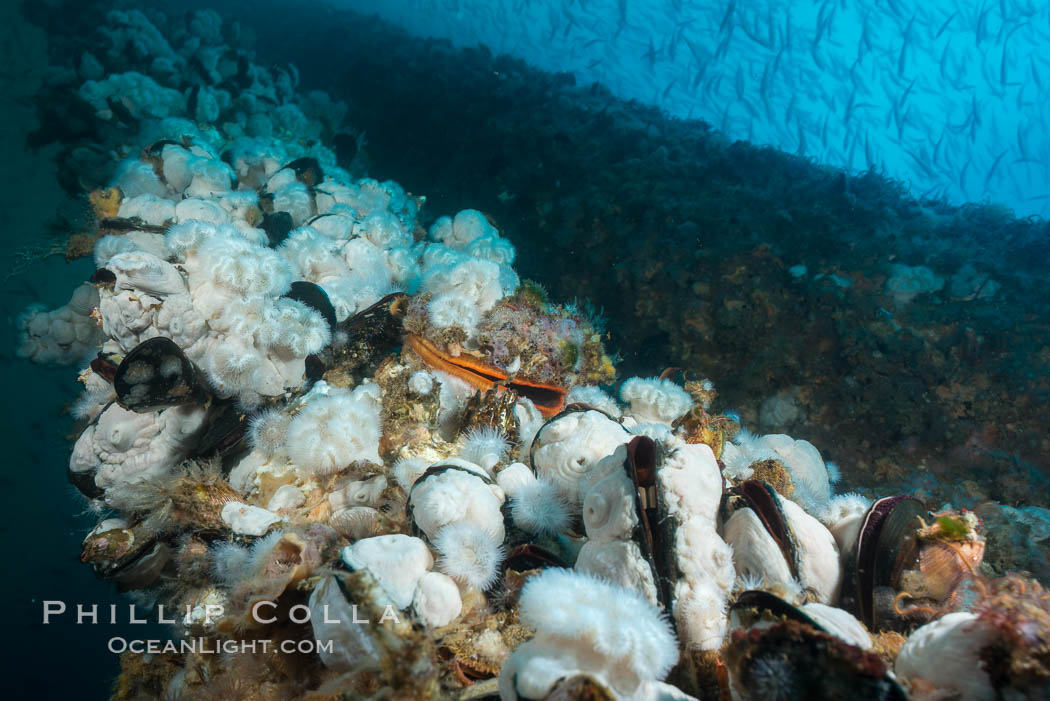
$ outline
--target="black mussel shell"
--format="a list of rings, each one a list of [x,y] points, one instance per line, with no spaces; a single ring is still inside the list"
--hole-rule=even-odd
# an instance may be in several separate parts
[[[144,149],[144,153],[147,157],[154,158],[161,158],[165,147],[170,145],[175,146],[180,146],[179,142],[169,139],[161,139],[151,144]]]
[[[98,268],[89,280],[96,285],[113,285],[116,281],[116,274],[105,268]]]
[[[104,490],[98,487],[95,481],[97,470],[79,471],[75,471],[71,469],[67,469],[67,475],[70,482],[83,496],[89,499],[96,499],[104,495]]]
[[[800,608],[771,593],[761,590],[747,590],[736,595],[730,606],[731,615],[740,622],[732,624],[734,628],[749,628],[761,621],[772,621],[791,620],[808,625],[821,632],[827,632]]]
[[[917,533],[921,526],[921,519],[928,519],[930,514],[921,500],[908,496],[894,496],[876,500],[864,517],[856,544],[844,557],[845,574],[841,600],[843,608],[852,612],[871,630],[878,630],[878,623],[874,602],[874,592],[877,587],[888,586],[897,589],[902,568],[918,553]]]
[[[328,367],[338,367],[343,371],[352,372],[384,356],[402,343],[402,321],[404,302],[408,296],[403,293],[393,293],[384,297],[369,307],[355,314],[334,327],[333,336],[337,337],[324,352],[324,360]]]
[[[274,196],[272,193],[264,192],[259,194],[258,199],[258,207],[265,213],[274,213]],[[289,215],[289,221],[290,219],[290,213]]]
[[[884,519],[875,554],[874,581],[875,586],[891,586],[895,588],[899,586],[901,573],[907,566],[915,562],[918,555],[919,546],[918,533],[924,521],[929,522],[931,517],[923,502],[912,496],[899,501]]]
[[[291,214],[285,211],[281,211],[275,212],[271,211],[267,212],[263,199],[260,195],[260,206],[264,212],[260,226],[267,235],[269,246],[274,247],[283,242],[294,228],[294,223]],[[269,203],[272,211],[272,197]]]
[[[195,53],[188,61],[189,66],[194,72],[199,79],[208,79],[209,73],[203,63]],[[191,87],[189,112],[190,116],[195,114],[195,104],[196,98]],[[194,87],[199,93],[200,83],[195,83]]]
[[[138,412],[151,412],[174,406],[189,404],[202,404],[207,400],[208,394],[197,370],[178,345],[168,338],[156,337],[139,344],[126,355],[116,370],[113,381],[118,403],[125,409]]]
[[[572,677],[568,677],[558,680],[544,698],[544,701],[614,701],[619,697],[593,677],[586,675],[579,675]]]
[[[82,470],[78,471],[74,470],[70,467],[67,467],[67,476],[71,484],[85,497],[89,499],[101,498],[104,494],[104,490],[98,487],[96,483],[97,469]],[[112,402],[105,406],[85,428],[85,430],[97,424],[99,418],[112,403]],[[102,358],[102,352],[96,360]],[[91,367],[94,371],[94,360]],[[114,371],[116,366],[113,366]]]
[[[170,559],[173,549],[167,544],[152,537],[139,526],[117,528],[90,535],[86,538],[82,547],[81,561],[91,565],[97,576],[115,582],[121,591],[143,588],[151,585],[159,576]]]
[[[245,447],[242,442],[248,431],[248,416],[242,411],[238,409],[233,401],[215,402],[209,411],[203,432],[197,439],[198,448],[193,457],[207,460],[215,458],[224,459],[240,455],[241,449]]]
[[[806,699],[812,701],[838,701],[842,699],[861,701],[906,701],[907,697],[901,688],[888,674],[887,666],[875,653],[863,650],[797,620],[789,619],[770,626],[733,631],[724,656],[732,680],[733,698],[745,701],[764,701],[768,699]]]
[[[322,357],[316,354],[311,354],[306,357],[304,361],[305,365],[305,376],[306,382],[310,385],[322,379],[327,369],[326,365]]]
[[[457,465],[439,463],[429,467],[417,478],[408,491],[406,502],[406,517],[411,529],[411,535],[419,538],[429,543],[428,537],[417,525],[414,519],[414,507],[412,501],[413,490],[429,478],[451,471],[460,471],[478,478],[488,485],[495,485],[494,481],[482,473]]]
[[[624,468],[634,485],[636,494],[635,505],[639,523],[639,530],[635,538],[644,557],[649,561],[657,588],[659,602],[669,611],[673,600],[674,585],[678,578],[676,562],[674,555],[673,524],[667,516],[666,508],[662,502],[657,476],[662,459],[660,447],[654,440],[646,436],[636,436],[627,445],[627,455]]]
[[[546,420],[537,430],[530,446],[529,463],[530,468],[535,474],[536,470],[534,460],[535,452],[539,446],[540,442],[538,438],[546,427],[563,417],[570,414],[589,411],[594,411],[603,414],[612,421],[622,424],[620,420],[603,410],[585,403],[580,402],[576,402],[571,404],[566,405],[560,412]],[[624,433],[629,433],[625,427]]]
[[[778,494],[772,486],[760,480],[746,480],[727,492],[728,499],[723,503],[724,521],[737,508],[747,507],[752,509],[763,525],[765,529],[778,545],[793,577],[798,578],[798,557],[794,536],[780,506]]]
[[[296,281],[291,283],[290,290],[283,296],[303,303],[321,314],[331,329],[336,327],[336,316],[334,308],[327,294],[322,287],[314,283],[306,281]]]
[[[114,362],[114,359],[100,352],[91,362],[89,366],[92,371],[107,381],[113,383],[117,370],[119,366],[119,362]]]
[[[295,173],[298,180],[309,187],[314,187],[322,181],[324,176],[323,170],[317,160],[312,157],[304,157],[293,160],[283,167],[292,169]]]
[[[329,212],[315,215],[310,218],[306,221],[306,225],[313,226],[317,222],[327,217],[342,217],[346,215],[344,215],[337,212]]]
[[[511,390],[519,396],[529,399],[538,409],[550,412],[558,411],[563,405],[567,390],[556,385],[547,385],[516,379],[507,379],[502,385]]]
[[[166,226],[146,224],[136,217],[130,218],[116,218],[104,218],[99,222],[98,233],[102,235],[118,235],[134,231],[163,234],[168,230]],[[97,273],[113,275],[112,281],[102,280],[103,283],[111,284],[116,280],[111,271],[100,269]],[[92,282],[100,282],[92,279]]]
[[[124,592],[149,587],[158,579],[171,558],[173,553],[171,546],[164,542],[156,542],[152,548],[146,550],[131,561],[111,571],[105,578],[111,580],[116,584],[118,591]]]
[[[411,495],[415,487],[423,483],[426,479],[450,471],[458,471],[466,473],[479,479],[488,485],[494,485],[495,483],[491,478],[479,471],[472,470],[459,465],[439,463],[428,467],[415,481],[409,490],[408,496],[409,510],[411,510]]]
[[[121,100],[114,97],[107,97],[107,104],[116,122],[128,126],[132,126],[136,124],[137,120],[127,106]]]
[[[334,217],[347,218],[345,215],[337,212],[327,212],[329,213],[318,214],[308,219],[305,224],[307,226],[314,226],[320,222],[323,227],[324,225],[323,219]],[[350,233],[351,239],[355,236],[354,232],[357,227],[356,223],[351,225]]]
[[[532,570],[550,568],[570,568],[569,564],[565,562],[556,554],[542,546],[530,543],[526,543],[513,547],[501,565],[502,572],[509,570],[524,572]]]
[[[189,94],[187,97],[187,112],[191,117],[196,115],[201,86],[199,83],[193,85],[190,90]],[[202,75],[207,75],[207,73],[202,70]]]

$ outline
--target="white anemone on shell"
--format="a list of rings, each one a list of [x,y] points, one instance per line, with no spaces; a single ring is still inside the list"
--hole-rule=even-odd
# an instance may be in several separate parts
[[[669,623],[656,608],[637,593],[572,570],[547,569],[526,581],[519,600],[522,623],[536,631],[536,636],[516,648],[502,668],[499,680],[500,697],[505,701],[545,698],[553,686],[561,679],[587,674],[609,688],[618,699],[640,701],[658,698],[663,686],[660,681],[678,660],[678,647]],[[689,698],[679,692],[677,698]]]
[[[999,697],[991,682],[981,653],[997,639],[997,633],[993,627],[970,612],[961,611],[948,614],[917,629],[910,635],[898,654],[894,664],[894,673],[908,680],[923,679],[933,684],[944,697],[956,697],[976,701],[991,701]]]
[[[620,424],[597,411],[589,410],[565,414],[543,427],[534,440],[534,465],[538,475],[549,478],[557,485],[571,505],[578,509],[583,497],[580,490],[581,482],[600,460],[613,454],[617,447],[628,442],[632,437]]]
[[[406,609],[411,605],[417,586],[424,575],[433,566],[433,558],[425,543],[421,539],[401,534],[388,534],[360,540],[342,549],[342,558],[345,564],[352,569],[368,569],[390,601],[397,609]]]

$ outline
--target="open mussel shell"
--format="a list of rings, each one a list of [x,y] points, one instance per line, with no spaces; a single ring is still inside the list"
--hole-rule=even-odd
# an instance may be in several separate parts
[[[99,235],[122,235],[130,232],[165,233],[166,227],[159,225],[146,224],[138,218],[106,217],[99,221],[98,230]],[[95,283],[110,283],[115,281],[115,274],[112,280],[107,279],[106,273],[113,274],[103,268],[98,270],[90,280]]]
[[[556,385],[534,382],[519,378],[505,380],[499,384],[513,391],[519,396],[527,398],[545,415],[552,415],[560,412],[564,405],[564,401],[568,391],[564,388]]]
[[[808,625],[821,632],[828,632],[800,608],[769,592],[762,590],[746,590],[736,595],[730,606],[730,625],[733,630],[751,628],[763,622],[776,622],[790,620]]]
[[[657,474],[663,460],[662,452],[658,443],[646,436],[636,436],[627,445],[627,456],[624,467],[635,488],[635,504],[639,525],[635,536],[643,555],[650,564],[657,587],[658,599],[666,610],[671,611],[674,588],[678,578],[676,559],[674,553],[674,524],[667,514],[667,509],[663,501],[658,482]]]
[[[99,268],[94,272],[90,278],[90,282],[97,285],[112,286],[116,281],[116,274],[105,268]]]
[[[273,193],[263,192],[258,195],[258,208],[265,214],[270,214],[274,213],[274,203],[275,199]],[[284,212],[288,217],[289,224],[291,221],[291,217],[290,213]],[[276,245],[271,238],[270,244],[272,247]],[[294,224],[289,230],[294,227]],[[265,225],[263,227],[265,231]]]
[[[880,629],[880,619],[875,600],[875,592],[880,586],[898,590],[902,571],[918,557],[918,533],[923,521],[929,519],[929,513],[922,501],[911,496],[894,496],[876,500],[864,516],[856,544],[844,555],[844,577],[841,602],[842,607],[854,614],[872,631]]]
[[[321,355],[317,354],[310,354],[304,360],[305,368],[304,375],[307,386],[311,386],[316,382],[322,379],[327,369],[326,365]]]
[[[88,499],[96,499],[103,496],[104,490],[98,487],[95,480],[98,471],[94,469],[80,471],[76,471],[71,468],[67,468],[67,476],[69,481],[77,490],[82,495]]]
[[[866,699],[892,701],[907,699],[901,687],[889,676],[885,663],[875,654],[850,644],[824,627],[802,609],[770,593],[758,589],[739,593],[730,607],[731,637],[725,653],[734,699],[763,700],[773,698],[808,699]]]
[[[155,582],[171,558],[173,550],[167,543],[148,537],[144,530],[136,526],[115,528],[90,534],[83,542],[81,560],[91,565],[97,576],[115,582],[121,592],[148,587]]]
[[[782,554],[792,576],[797,580],[799,568],[799,557],[795,536],[780,505],[779,497],[775,489],[767,483],[759,480],[747,480],[728,490],[723,500],[722,511],[723,523],[728,521],[733,512],[742,508],[750,508],[758,518],[763,527],[776,543]]]
[[[113,383],[119,405],[131,411],[140,412],[150,412],[187,404],[203,404],[209,397],[197,370],[181,349],[170,338],[156,337],[143,342],[130,351],[121,362],[114,374]]]
[[[400,345],[403,334],[402,321],[408,296],[404,293],[393,293],[384,297],[374,304],[333,327],[333,342],[324,352],[323,359],[328,367],[336,367],[345,372],[352,372],[377,360]]]
[[[177,142],[170,139],[161,139],[143,148],[142,152],[147,159],[162,159],[164,149],[168,146],[182,146]]]
[[[259,227],[266,233],[268,242],[271,247],[276,247],[284,241],[295,227],[291,213],[284,211],[265,211],[264,202],[260,197],[260,206],[263,210],[262,222]],[[272,198],[269,202],[272,210]]]
[[[851,645],[800,620],[788,618],[769,626],[734,631],[725,650],[724,659],[728,668],[733,699],[744,701],[764,701],[768,699],[805,699],[815,701],[829,701],[843,699],[879,701],[906,701],[907,695],[888,673],[887,665],[876,654]]]
[[[172,547],[164,542],[158,542],[133,560],[110,572],[105,578],[111,580],[116,584],[118,591],[128,591],[145,588],[154,584],[161,575],[173,555]]]
[[[501,569],[504,573],[509,570],[520,572],[550,568],[569,568],[570,564],[566,562],[554,552],[537,544],[525,543],[516,546],[508,552],[507,556],[501,564]]]
[[[123,101],[113,96],[110,96],[105,99],[111,115],[110,119],[120,126],[129,127],[136,125],[138,120]]]
[[[511,548],[500,566],[500,575],[499,580],[502,584],[501,591],[495,604],[501,608],[511,609],[516,603],[522,587],[529,578],[538,572],[550,568],[572,569],[571,560],[567,562],[559,554],[540,545],[532,543],[522,543]]]
[[[314,187],[320,183],[324,178],[323,170],[317,159],[312,157],[301,157],[286,164],[283,168],[288,168],[294,171],[298,180],[309,187]]]
[[[429,366],[463,378],[477,387],[509,391],[520,397],[529,399],[543,416],[549,418],[556,417],[562,411],[568,390],[560,385],[539,382],[511,375],[507,370],[466,354],[460,355],[450,354],[431,341],[415,334],[406,334],[405,343]]]
[[[95,358],[91,360],[89,367],[96,374],[112,384],[119,366],[121,358],[113,354],[100,351]]]
[[[336,313],[328,295],[322,287],[314,283],[306,281],[296,281],[291,283],[290,290],[282,296],[301,302],[319,313],[328,324],[330,328],[334,329],[336,324]]]

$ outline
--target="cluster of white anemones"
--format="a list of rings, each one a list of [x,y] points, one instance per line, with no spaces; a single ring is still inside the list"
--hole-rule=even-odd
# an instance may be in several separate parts
[[[287,396],[304,385],[306,358],[331,342],[333,330],[318,311],[286,295],[294,279],[317,283],[329,297],[338,323],[396,290],[431,292],[430,320],[437,327],[459,326],[470,339],[481,314],[517,288],[512,247],[479,212],[468,210],[436,220],[427,239],[417,240],[419,202],[394,182],[351,177],[315,137],[338,126],[346,107],[319,93],[297,94],[295,69],[266,69],[248,62],[249,85],[238,93],[212,86],[245,69],[222,41],[220,17],[209,10],[192,14],[188,31],[166,38],[140,11],[111,12],[102,31],[141,59],[141,70],[105,75],[101,65],[124,60],[127,54],[116,49],[98,58],[86,52],[79,69],[85,79],[79,95],[96,108],[99,120],[114,120],[117,103],[141,122],[138,142],[125,151],[140,154],[120,162],[111,185],[119,190],[118,219],[143,226],[97,240],[93,254],[97,267],[106,271],[106,284],[80,286],[67,305],[55,311],[32,308],[21,318],[21,355],[39,362],[87,363],[99,352],[120,358],[151,337],[170,338],[203,373],[210,392],[218,398],[233,398],[247,411]],[[318,383],[296,403],[296,417],[274,407],[253,418],[252,441],[256,448],[230,478],[242,488],[258,464],[324,475],[356,460],[378,464],[380,393],[360,387],[351,392]],[[92,423],[77,443],[71,469],[94,476],[99,487],[109,490],[169,472],[185,458],[194,436],[202,429],[203,410],[187,406],[142,415],[116,405],[112,385],[88,366],[80,375],[86,389],[75,411]],[[264,208],[290,216],[285,237],[274,242],[261,221]],[[289,163],[309,158],[320,180],[308,186]],[[205,68],[205,87],[184,81],[189,64]],[[210,90],[219,111],[202,115],[202,93]],[[115,490],[105,496],[111,506],[122,501]],[[198,106],[188,112],[191,91]]]

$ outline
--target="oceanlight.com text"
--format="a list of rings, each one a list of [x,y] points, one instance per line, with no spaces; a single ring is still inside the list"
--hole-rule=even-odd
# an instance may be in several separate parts
[[[185,653],[202,654],[254,654],[258,653],[267,654],[274,650],[286,654],[332,653],[333,649],[333,640],[321,641],[309,639],[299,640],[218,640],[206,638],[194,638],[175,641],[156,639],[129,639],[121,637],[112,637],[107,646],[109,651],[115,654],[121,654],[125,652],[156,654]]]

